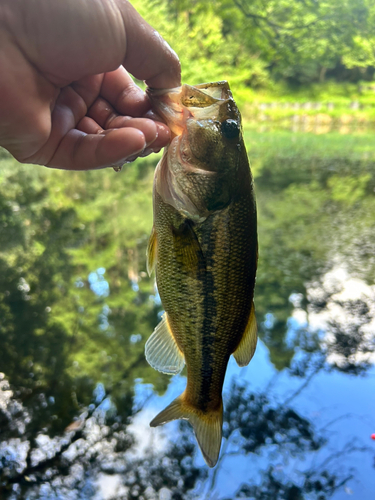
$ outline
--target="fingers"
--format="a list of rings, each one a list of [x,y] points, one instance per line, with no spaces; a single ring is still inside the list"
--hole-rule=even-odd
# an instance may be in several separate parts
[[[170,139],[170,130],[164,123],[156,122],[146,118],[131,118],[119,116],[110,121],[111,128],[133,127],[143,131],[147,144],[147,150],[143,152],[141,156],[146,156],[153,152],[157,152],[169,143]]]
[[[146,118],[133,118],[116,115],[108,104],[106,109],[111,113],[107,117],[103,110],[93,113],[96,119],[85,115],[79,122],[76,129],[72,128],[65,134],[54,150],[52,158],[44,162],[47,166],[70,170],[85,170],[102,168],[124,163],[135,160],[139,156],[146,156],[152,152],[158,151],[170,141],[169,130],[163,125]]]
[[[107,102],[98,99],[90,109],[89,116],[100,123],[104,129],[113,128],[117,128],[125,126],[132,126],[139,127],[135,122],[126,122],[127,118],[118,118],[115,123],[110,120],[119,115],[126,115],[126,117],[148,117],[157,122],[157,136],[154,149],[155,151],[168,144],[170,137],[170,131],[168,127],[156,119],[151,111],[151,104],[149,99],[143,91],[135,84],[130,76],[122,66],[115,71],[105,74],[102,84],[101,91],[101,95]],[[143,133],[148,132],[142,128]]]
[[[84,101],[88,109],[93,103],[100,93],[105,75],[103,72],[102,74],[92,75],[84,77],[72,83],[70,86]]]
[[[43,163],[51,167],[72,170],[84,170],[102,168],[134,160],[138,156],[148,154],[159,149],[167,144],[169,140],[169,130],[165,125],[157,123],[147,118],[134,118],[127,116],[119,115],[111,105],[104,98],[97,98],[88,111],[84,99],[72,89],[65,88],[60,95],[55,109],[53,113],[51,138],[41,153],[43,157]],[[53,150],[52,156],[47,154]]]
[[[1,0],[0,13],[5,2],[6,24],[16,42],[32,65],[48,78],[50,82],[61,88],[87,75],[92,75],[114,70],[122,63],[126,50],[126,35],[122,18],[113,0],[66,0],[62,2],[46,0],[40,0],[36,2],[21,0]]]
[[[120,66],[117,70],[105,74],[101,87],[100,95],[110,103],[116,110],[120,114],[138,117],[146,113],[151,107],[150,101],[144,92],[135,84],[130,76],[123,66]]]
[[[0,140],[20,161],[40,164],[58,168],[77,170],[106,167],[157,151],[168,143],[171,133],[166,125],[149,118],[151,105],[145,93],[136,85],[123,66],[109,73],[104,73],[122,63],[136,76],[154,87],[172,87],[180,85],[180,67],[178,58],[162,38],[142,19],[129,2],[122,0],[105,1],[93,0],[88,11],[85,0],[68,0],[62,8],[59,3],[42,0],[37,8],[23,2],[9,1],[5,4],[16,7],[14,12],[9,6],[11,39],[16,41],[16,54],[22,54],[22,64],[15,65],[12,55],[10,67],[18,71],[14,80],[8,78],[11,98],[6,98],[0,113],[0,132],[6,128]]]
[[[130,3],[117,0],[116,4],[122,15],[125,28],[127,44],[125,57],[123,63],[126,69],[137,78],[146,82],[148,86],[156,88],[173,88],[181,85],[181,72],[180,63],[177,55],[170,47],[164,39],[140,16]]]
[[[148,110],[145,115],[149,114],[149,103],[143,92],[134,84],[125,70],[121,69],[108,76],[107,83],[104,74],[86,78],[62,89],[56,101],[51,118],[51,127],[49,137],[39,150],[33,155],[23,159],[23,161],[66,169],[79,170],[100,168],[132,160],[139,156],[145,156],[164,147],[170,141],[170,132],[167,126],[150,118],[128,116]],[[112,100],[116,108],[104,98],[96,96],[104,87],[103,94]],[[120,114],[117,108],[128,115]]]
[[[56,150],[62,142],[62,140],[70,130],[75,128],[76,124],[84,117],[87,111],[87,106],[83,98],[69,86],[62,89],[56,101],[55,106],[51,115],[51,124],[49,136],[45,142],[36,153],[22,160],[24,162],[36,163],[43,165],[48,165]]]
[[[146,141],[142,132],[134,128],[128,127],[120,129],[114,129],[97,134],[85,134],[84,132],[74,129],[69,131],[62,140],[52,158],[48,163],[48,167],[70,170],[85,170],[102,168],[127,162],[129,159],[142,153],[146,147]]]
[[[103,129],[127,127],[132,127],[139,128],[145,134],[148,145],[156,139],[155,150],[165,146],[169,142],[170,136],[170,132],[168,127],[159,121],[152,113],[150,109],[150,100],[142,90],[135,84],[130,76],[122,66],[113,72],[85,78],[78,82],[71,85],[76,91],[85,101],[89,109],[87,116],[91,118]],[[155,124],[146,121],[142,122],[133,121],[129,123],[130,117],[138,117],[151,118],[153,122],[156,122],[156,134],[153,138],[148,135],[148,130],[151,126],[151,135],[155,133]],[[91,134],[92,124],[89,125],[89,129],[85,129],[85,124],[90,124],[85,120],[79,124],[78,129]],[[112,120],[116,117],[116,121]]]
[[[148,123],[152,120],[140,119],[135,119],[127,117],[118,116],[111,121],[112,128],[136,128],[144,133],[146,141],[146,148],[140,156],[144,157],[153,152],[158,152],[170,142],[170,131],[164,124],[156,122],[152,122],[156,127],[156,137],[151,133],[154,129]],[[96,134],[104,132],[103,128],[93,119],[86,116],[81,120],[77,126],[77,129],[88,134]]]
[[[168,144],[170,137],[170,132],[167,126],[159,122],[146,118],[134,118],[127,116],[119,115],[111,105],[102,98],[98,98],[88,111],[87,115],[100,127],[105,130],[115,128],[132,127],[141,130],[145,136],[147,147],[152,146],[152,151],[156,151]],[[94,127],[92,123],[88,121],[84,121],[78,125],[79,129],[88,133],[92,133]]]
[[[54,105],[59,92],[51,83],[45,80],[29,63],[11,37],[6,34],[2,28],[0,30],[0,145],[9,150],[14,157],[21,161],[38,151],[47,140],[50,132],[51,122],[50,106]]]
[[[168,88],[180,85],[180,65],[177,55],[154,29],[141,17],[128,1],[120,0],[66,0],[62,2],[52,2],[48,0],[39,0],[34,6],[34,2],[7,0],[5,10],[10,12],[8,23],[13,36],[34,67],[47,76],[50,82],[60,87],[64,86],[85,76],[111,71],[122,63],[135,77],[146,81],[149,86],[160,88]]]

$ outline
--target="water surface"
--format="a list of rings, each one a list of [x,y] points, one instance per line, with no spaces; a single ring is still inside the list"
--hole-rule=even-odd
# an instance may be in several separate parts
[[[0,168],[0,499],[199,499],[314,500],[358,498],[372,500],[375,489],[375,396],[375,319],[375,150],[371,135],[265,133],[247,131],[246,138],[256,184],[259,215],[260,258],[255,300],[260,339],[254,358],[248,367],[241,369],[231,359],[224,388],[224,436],[220,461],[214,470],[206,468],[188,424],[177,422],[152,430],[148,422],[185,388],[185,374],[171,378],[152,370],[144,360],[144,344],[161,317],[161,305],[153,280],[146,275],[145,252],[152,223],[152,176],[157,157],[130,165],[120,175],[110,170],[81,173],[59,172],[33,166],[21,166],[1,152]]]

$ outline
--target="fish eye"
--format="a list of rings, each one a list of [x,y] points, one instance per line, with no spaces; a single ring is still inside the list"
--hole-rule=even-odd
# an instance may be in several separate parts
[[[237,121],[233,119],[227,119],[221,123],[221,130],[224,136],[228,139],[233,139],[238,137],[240,132],[240,130],[239,125]]]

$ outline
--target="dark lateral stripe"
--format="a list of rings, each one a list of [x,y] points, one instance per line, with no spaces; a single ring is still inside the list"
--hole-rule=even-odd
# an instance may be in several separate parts
[[[202,233],[202,248],[210,248],[210,252],[205,252],[205,260],[206,266],[204,271],[201,275],[202,286],[202,290],[204,290],[203,305],[202,342],[202,356],[200,374],[200,384],[198,397],[199,401],[199,406],[202,411],[206,410],[209,403],[213,380],[214,353],[213,349],[214,339],[214,334],[212,320],[215,320],[217,316],[217,303],[214,294],[214,278],[212,270],[214,262],[213,255],[213,251],[215,247],[216,236],[217,230],[214,224],[214,216],[211,216],[205,221]]]

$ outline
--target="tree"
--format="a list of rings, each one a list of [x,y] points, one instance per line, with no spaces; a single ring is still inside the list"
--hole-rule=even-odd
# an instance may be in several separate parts
[[[374,3],[369,0],[309,0],[305,1],[271,0],[216,0],[215,2],[174,0],[168,2],[169,12],[179,19],[183,13],[188,16],[191,30],[198,30],[204,18],[210,24],[210,16],[215,15],[221,20],[221,29],[223,37],[228,43],[231,39],[236,44],[238,53],[244,52],[251,68],[254,58],[267,66],[273,79],[285,79],[291,83],[307,83],[324,79],[325,75],[358,79],[372,79],[374,60],[374,35],[373,30],[375,11]],[[240,83],[252,86],[266,83],[266,78],[245,78]],[[345,75],[341,69],[342,63],[347,70]],[[237,67],[232,59],[233,70]]]

